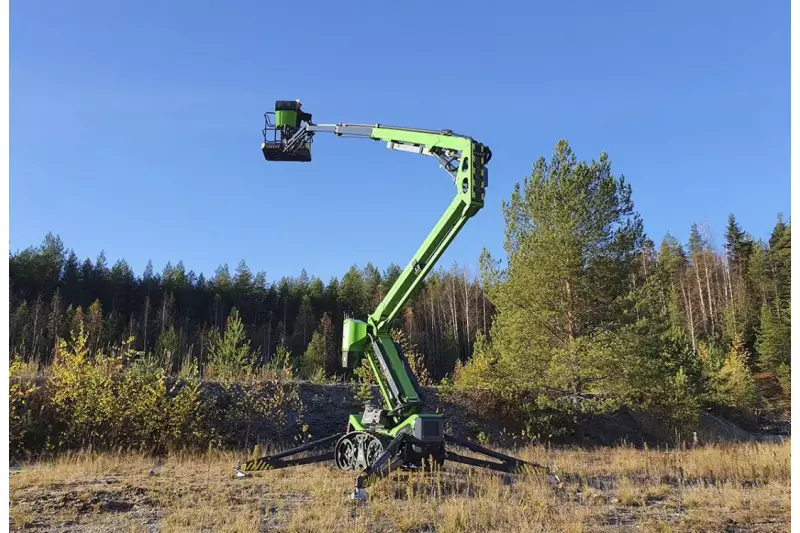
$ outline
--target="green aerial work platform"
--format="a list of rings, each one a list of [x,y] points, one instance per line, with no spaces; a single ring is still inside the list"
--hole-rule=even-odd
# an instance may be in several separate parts
[[[373,313],[363,321],[347,317],[343,323],[342,366],[351,370],[366,361],[374,375],[382,397],[382,407],[367,406],[364,412],[350,415],[346,431],[276,454],[236,465],[237,476],[249,472],[331,460],[342,470],[358,470],[354,498],[365,498],[364,488],[371,480],[384,475],[392,468],[419,468],[451,461],[507,472],[544,467],[496,452],[475,443],[444,434],[442,414],[426,412],[418,382],[401,350],[391,339],[390,330],[394,319],[467,221],[483,207],[488,179],[487,165],[492,157],[491,149],[470,137],[447,130],[438,131],[374,124],[314,124],[311,115],[303,111],[300,100],[276,101],[275,111],[266,113],[262,154],[267,161],[311,162],[311,143],[317,133],[324,133],[383,141],[389,149],[434,157],[455,183],[456,194],[442,216]],[[479,459],[460,455],[448,449],[448,444],[462,447],[496,460]],[[329,450],[319,455],[289,459],[294,455],[323,447]]]

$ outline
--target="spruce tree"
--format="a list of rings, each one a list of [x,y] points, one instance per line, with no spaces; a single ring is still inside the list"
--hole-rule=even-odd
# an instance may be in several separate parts
[[[725,234],[726,243],[725,248],[729,260],[732,266],[738,275],[745,275],[749,258],[753,245],[752,241],[736,220],[732,212],[729,216]]]
[[[211,350],[211,361],[215,372],[228,377],[249,369],[252,362],[252,352],[249,341],[246,337],[243,324],[237,308],[233,308],[228,318],[224,334],[218,340]]]
[[[782,364],[789,365],[791,353],[790,348],[791,344],[790,333],[790,315],[788,307],[780,316],[763,304],[760,315],[760,325],[756,343],[756,349],[758,357],[758,364],[763,371],[775,372]]]

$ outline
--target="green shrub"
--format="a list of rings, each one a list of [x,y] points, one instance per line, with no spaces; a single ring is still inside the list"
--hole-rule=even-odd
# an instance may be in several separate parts
[[[714,401],[733,419],[745,423],[752,423],[756,415],[758,400],[756,384],[748,365],[748,354],[745,348],[741,335],[737,333],[733,338],[729,352],[720,369],[711,378]]]
[[[299,363],[299,370],[300,376],[304,379],[312,379],[313,376],[317,382],[320,378],[324,381],[325,373],[326,356],[325,349],[325,340],[323,334],[318,331],[314,331],[310,342]]]
[[[20,455],[28,446],[27,442],[30,436],[35,437],[35,422],[37,418],[41,388],[35,381],[35,373],[30,372],[30,367],[17,356],[12,359],[9,370],[10,381],[9,398],[9,405],[10,453],[12,457]]]
[[[110,355],[89,353],[86,336],[81,325],[69,343],[60,340],[50,372],[39,386],[25,374],[25,365],[18,361],[12,362],[10,387],[11,451],[13,456],[69,449],[136,449],[157,453],[180,449],[205,450],[210,446],[237,445],[253,441],[262,436],[275,440],[290,440],[301,424],[301,405],[298,392],[293,384],[274,379],[253,380],[248,383],[205,384],[193,378],[169,379],[159,363],[130,349],[130,340]]]
[[[355,397],[358,402],[364,405],[374,403],[375,399],[373,391],[373,384],[376,384],[375,378],[373,373],[366,358],[364,358],[361,363],[353,372],[359,384]]]

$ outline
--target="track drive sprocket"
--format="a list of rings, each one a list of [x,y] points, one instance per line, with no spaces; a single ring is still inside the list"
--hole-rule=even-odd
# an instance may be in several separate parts
[[[355,469],[362,470],[373,464],[378,457],[384,452],[384,445],[379,437],[371,433],[363,431],[355,431],[346,434],[339,439],[334,450],[334,455],[336,466],[342,470],[351,470]]]

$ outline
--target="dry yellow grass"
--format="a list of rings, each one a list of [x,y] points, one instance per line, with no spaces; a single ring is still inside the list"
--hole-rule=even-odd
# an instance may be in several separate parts
[[[790,488],[790,444],[751,444],[668,452],[623,447],[593,450],[550,450],[534,446],[517,453],[524,458],[553,466],[563,477],[563,487],[552,486],[538,473],[514,477],[448,464],[444,470],[430,474],[397,472],[369,488],[369,502],[360,504],[348,499],[354,476],[327,466],[307,466],[261,473],[246,479],[232,479],[233,453],[216,453],[199,456],[175,455],[160,461],[132,454],[76,454],[53,461],[26,465],[10,478],[11,530],[40,532],[61,531],[201,532],[206,531],[254,532],[263,531],[312,532],[508,532],[563,531],[567,532],[638,531],[671,532],[696,531],[736,531],[781,532],[789,530]]]

